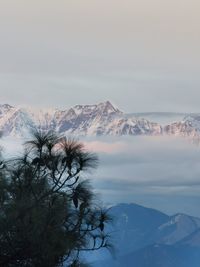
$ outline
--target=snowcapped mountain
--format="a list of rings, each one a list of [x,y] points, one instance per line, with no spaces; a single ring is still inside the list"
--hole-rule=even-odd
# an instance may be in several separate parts
[[[195,138],[200,136],[200,114],[192,114],[185,117],[184,117],[182,121],[176,122],[173,123],[164,127],[164,132],[165,132],[170,135],[181,136],[186,137],[190,137]]]
[[[115,107],[114,107],[109,101],[95,105],[77,105],[74,107],[67,110],[35,110],[31,109],[17,108],[7,105],[0,105],[0,130],[7,136],[12,135],[10,136],[24,137],[35,127],[45,130],[55,130],[61,134],[80,135],[136,135],[145,134],[143,135],[152,134],[161,134],[162,129],[159,124],[151,122],[147,120],[128,116]]]
[[[24,136],[23,137],[28,135],[28,132],[31,127],[34,127],[34,122],[32,121],[30,116],[25,110],[9,106],[8,105],[6,109],[4,104],[3,106],[0,106],[0,129],[3,133],[5,136],[10,135],[18,137]]]
[[[151,135],[156,136],[165,134],[170,135],[192,137],[192,138],[200,136],[200,115],[196,114],[192,114],[188,115],[184,114],[176,114],[169,113],[168,122],[172,121],[166,125],[161,123],[162,117],[166,122],[168,114],[166,113],[156,113],[126,114],[124,113],[114,106],[108,101],[94,105],[77,105],[69,109],[65,110],[51,109],[53,110],[35,110],[31,108],[26,109],[18,107],[14,107],[7,104],[0,105],[0,131],[3,131],[4,136],[27,137],[31,131],[36,127],[46,131],[49,130],[54,130],[61,134],[78,136],[93,135],[93,136],[100,135]],[[174,121],[175,118],[180,118],[180,115],[184,117],[179,121]],[[158,118],[158,122],[156,122],[156,115]]]

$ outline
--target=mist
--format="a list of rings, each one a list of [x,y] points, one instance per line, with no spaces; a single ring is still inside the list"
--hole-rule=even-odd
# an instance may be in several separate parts
[[[85,178],[91,179],[92,185],[99,197],[105,205],[112,205],[118,203],[125,202],[130,203],[134,202],[145,206],[155,208],[164,212],[170,215],[179,212],[185,213],[196,216],[200,216],[200,212],[199,208],[200,202],[200,147],[185,138],[163,137],[141,137],[132,136],[128,137],[90,137],[80,138],[84,143],[86,147],[89,151],[97,153],[99,157],[99,167],[91,173],[84,174]],[[22,154],[22,148],[23,140],[10,138],[2,138],[1,143],[4,149],[2,152],[10,157]]]
[[[180,212],[198,216],[200,215],[199,207],[200,201],[200,147],[186,139],[182,138],[166,137],[122,137],[118,138],[100,138],[94,141],[86,142],[86,146],[99,154],[100,162],[97,172],[91,177],[93,181],[94,186],[101,195],[104,201],[108,203],[133,202],[143,205],[156,208],[170,214]]]

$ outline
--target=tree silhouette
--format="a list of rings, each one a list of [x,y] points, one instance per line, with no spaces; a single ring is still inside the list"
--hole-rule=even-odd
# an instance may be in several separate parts
[[[82,143],[74,140],[63,137],[58,137],[54,132],[47,132],[35,131],[33,134],[33,140],[26,142],[24,156],[1,162],[0,181],[0,266],[6,266],[10,267],[25,266],[50,267],[61,266],[82,266],[80,255],[82,251],[92,251],[111,246],[109,245],[109,236],[105,233],[104,226],[110,219],[106,211],[100,208],[90,185],[89,181],[82,178],[82,174],[97,166],[98,160],[95,154],[92,154],[86,151]]]

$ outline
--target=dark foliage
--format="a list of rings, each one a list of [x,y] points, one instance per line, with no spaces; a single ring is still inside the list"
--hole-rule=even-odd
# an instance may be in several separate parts
[[[93,251],[105,247],[109,247],[108,236],[104,231],[104,226],[110,219],[106,211],[102,210],[98,205],[89,182],[80,178],[82,173],[96,167],[98,162],[96,155],[88,153],[84,148],[83,144],[71,139],[60,138],[51,132],[47,133],[36,131],[33,139],[25,144],[26,151],[22,157],[7,161],[6,163],[1,162],[0,181],[0,266],[6,266],[10,267],[25,266],[49,267],[62,266],[64,262],[66,266],[86,266],[79,261],[81,261],[79,256],[81,251]]]

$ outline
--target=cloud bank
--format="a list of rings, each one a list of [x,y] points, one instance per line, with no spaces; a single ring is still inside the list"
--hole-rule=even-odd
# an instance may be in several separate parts
[[[140,204],[149,205],[170,213],[178,211],[189,213],[195,215],[200,215],[199,207],[200,201],[200,147],[191,143],[186,139],[167,137],[128,137],[130,138],[111,139],[107,138],[107,140],[101,139],[96,142],[92,141],[89,146],[94,151],[99,152],[100,160],[100,165],[93,181],[95,186],[102,195],[105,201],[110,202],[139,202]]]

